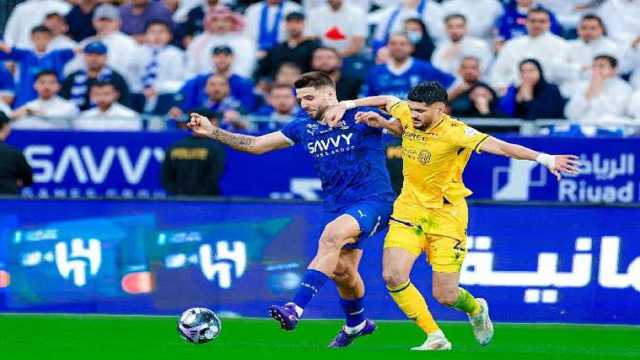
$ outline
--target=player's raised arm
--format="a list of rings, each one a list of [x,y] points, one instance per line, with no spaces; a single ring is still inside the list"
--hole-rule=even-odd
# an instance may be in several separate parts
[[[332,106],[326,110],[323,119],[330,127],[335,127],[342,118],[345,112],[350,109],[361,106],[380,107],[384,107],[389,112],[391,107],[401,100],[392,96],[373,96],[352,100],[341,101],[336,105]]]
[[[280,132],[274,132],[260,136],[253,136],[233,133],[222,129],[212,124],[206,117],[196,113],[190,113],[190,122],[186,125],[195,133],[211,138],[229,146],[236,150],[254,154],[262,154],[271,151],[284,148],[290,146],[291,142]]]
[[[562,173],[574,175],[578,174],[580,164],[576,155],[551,155],[539,152],[520,145],[509,143],[493,137],[489,136],[486,140],[481,143],[479,150],[497,155],[507,156],[514,159],[535,161],[547,167],[559,180]]]
[[[388,120],[382,116],[378,113],[373,111],[368,111],[366,112],[359,112],[355,114],[355,119],[357,123],[363,123],[371,127],[385,129],[394,135],[398,137],[402,136],[403,129],[402,126],[398,120],[394,118]]]

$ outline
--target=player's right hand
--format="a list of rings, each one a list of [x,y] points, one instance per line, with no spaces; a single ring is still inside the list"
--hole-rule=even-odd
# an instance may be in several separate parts
[[[363,123],[371,127],[376,128],[383,128],[387,120],[379,114],[375,112],[371,111],[365,112],[357,112],[355,115],[355,119],[356,123]]]
[[[215,127],[208,118],[204,116],[197,113],[190,113],[190,120],[187,124],[187,127],[197,134],[207,137],[211,135]]]
[[[333,105],[326,109],[323,116],[323,120],[328,126],[332,127],[337,127],[338,123],[341,121],[343,116],[347,109],[345,105],[338,103],[339,104]]]

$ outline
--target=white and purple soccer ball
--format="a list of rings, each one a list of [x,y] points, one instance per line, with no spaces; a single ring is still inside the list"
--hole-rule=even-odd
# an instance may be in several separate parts
[[[195,344],[200,344],[208,342],[216,338],[220,333],[222,328],[220,320],[214,312],[206,308],[190,308],[184,312],[178,320],[177,327],[179,335],[185,340]]]

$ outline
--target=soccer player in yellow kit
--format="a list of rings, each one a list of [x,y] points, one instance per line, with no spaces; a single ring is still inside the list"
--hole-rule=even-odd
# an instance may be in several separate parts
[[[466,254],[466,237],[468,218],[468,211],[465,198],[472,193],[463,183],[462,174],[472,152],[483,152],[539,162],[559,178],[561,173],[577,174],[579,165],[575,155],[551,155],[534,151],[522,146],[505,142],[480,132],[445,114],[447,92],[438,82],[425,82],[413,88],[408,95],[408,102],[389,96],[378,96],[342,102],[326,112],[325,121],[330,124],[336,123],[342,116],[345,110],[358,106],[384,106],[393,117],[390,121],[373,112],[357,113],[356,120],[374,127],[385,128],[402,138],[402,150],[404,182],[401,193],[395,202],[388,233],[384,242],[383,265],[383,275],[388,291],[401,310],[421,328],[427,336],[425,343],[411,350],[451,350],[451,344],[433,318],[421,293],[411,282],[409,277],[415,261],[424,251],[433,270],[432,294],[439,303],[464,312],[468,315],[476,338],[481,345],[487,345],[493,337],[493,329],[486,300],[472,296],[469,292],[459,286],[460,271]]]

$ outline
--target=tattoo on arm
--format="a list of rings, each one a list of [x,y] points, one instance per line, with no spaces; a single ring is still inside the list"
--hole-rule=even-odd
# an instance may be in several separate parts
[[[251,152],[256,149],[254,147],[256,140],[255,136],[236,134],[216,127],[212,132],[210,137],[237,150],[245,152]]]

